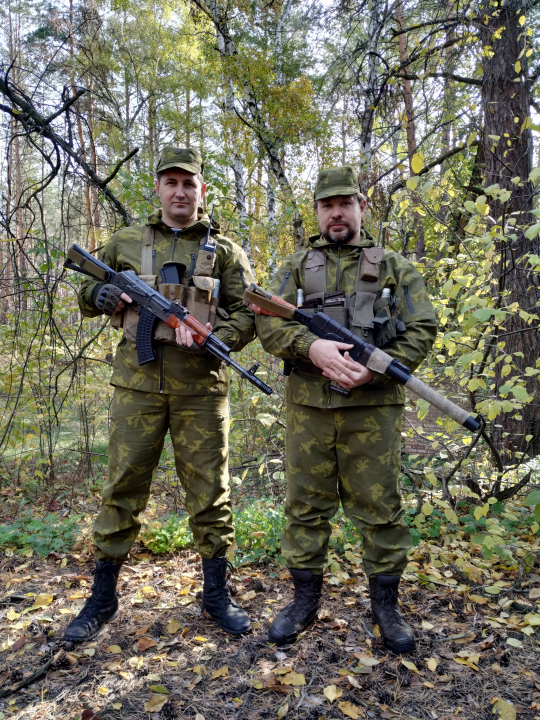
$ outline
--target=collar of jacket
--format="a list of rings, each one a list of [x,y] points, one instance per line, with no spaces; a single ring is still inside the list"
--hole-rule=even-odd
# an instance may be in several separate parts
[[[360,237],[358,241],[354,243],[345,245],[333,242],[329,242],[323,238],[320,234],[310,237],[308,240],[309,245],[314,248],[324,250],[328,252],[334,252],[341,248],[341,250],[351,250],[356,248],[369,247],[374,246],[373,239],[365,233],[363,229],[360,232]]]
[[[206,233],[209,225],[210,219],[207,213],[205,213],[203,209],[199,207],[197,211],[197,220],[189,225],[182,229],[187,234],[195,233],[200,237],[201,231]],[[172,230],[162,221],[162,211],[161,208],[149,216],[144,225],[151,225],[159,227],[160,230],[164,232],[170,232],[172,235]],[[220,230],[219,223],[213,218],[211,232],[212,235],[219,234]]]

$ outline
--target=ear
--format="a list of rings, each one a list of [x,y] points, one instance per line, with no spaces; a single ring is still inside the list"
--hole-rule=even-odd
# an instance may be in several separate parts
[[[155,182],[155,190],[158,197],[160,197],[160,187],[158,179],[156,177]]]
[[[366,213],[367,207],[367,199],[366,201],[365,199],[360,202],[360,209],[361,219],[363,220]]]

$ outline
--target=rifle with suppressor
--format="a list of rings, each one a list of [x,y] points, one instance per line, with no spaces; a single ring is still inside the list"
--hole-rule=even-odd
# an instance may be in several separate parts
[[[154,346],[154,332],[157,322],[161,320],[174,329],[184,325],[191,331],[195,342],[200,346],[221,360],[264,393],[268,395],[272,395],[272,389],[255,376],[258,364],[247,370],[230,358],[230,348],[190,314],[184,306],[169,300],[148,285],[131,270],[116,272],[75,243],[68,251],[64,267],[113,285],[130,297],[133,302],[132,308],[140,314],[137,328],[136,345],[139,365],[143,365],[156,359],[156,350]]]
[[[382,350],[358,337],[345,327],[322,312],[309,314],[258,286],[252,283],[244,292],[244,301],[256,313],[298,321],[305,326],[314,334],[321,338],[349,344],[354,346],[349,352],[351,359],[377,373],[385,373],[407,387],[418,396],[473,433],[479,429],[482,421],[481,417],[475,418],[471,416],[464,410],[412,375],[410,369],[393,358]]]

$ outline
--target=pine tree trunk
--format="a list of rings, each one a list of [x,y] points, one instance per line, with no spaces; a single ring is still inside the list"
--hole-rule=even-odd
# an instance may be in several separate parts
[[[512,193],[508,202],[490,201],[490,215],[497,223],[506,226],[506,241],[498,243],[499,260],[494,267],[495,290],[498,305],[502,308],[516,302],[523,311],[534,312],[540,294],[532,274],[526,269],[528,253],[539,253],[539,241],[526,239],[523,227],[535,220],[532,215],[534,187],[528,180],[532,164],[532,137],[526,121],[529,116],[530,102],[525,48],[527,41],[526,27],[519,19],[526,15],[527,3],[514,0],[508,0],[502,8],[496,8],[486,2],[483,7],[482,41],[484,78],[482,86],[482,98],[485,121],[484,132],[485,154],[485,187],[496,184]],[[499,415],[492,429],[492,437],[506,464],[520,459],[516,452],[537,456],[540,452],[540,407],[537,378],[533,375],[526,384],[528,392],[536,398],[521,410]],[[538,357],[538,332],[512,311],[493,339],[495,357],[512,355],[513,372],[507,377],[501,377],[502,362],[496,363],[495,392],[514,375],[522,375],[527,367],[535,368]],[[515,185],[510,179],[518,177],[522,181]],[[508,223],[508,219],[515,219],[514,229]]]

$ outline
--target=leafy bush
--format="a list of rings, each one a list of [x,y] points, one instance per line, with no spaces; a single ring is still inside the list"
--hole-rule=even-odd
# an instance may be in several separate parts
[[[140,539],[150,551],[156,554],[162,554],[172,552],[178,549],[184,548],[193,544],[193,535],[188,523],[188,516],[171,515],[164,523],[156,522],[151,525],[145,525],[141,532]]]
[[[59,552],[66,552],[72,547],[76,539],[78,530],[77,525],[83,516],[79,515],[60,519],[56,514],[50,514],[42,519],[37,519],[27,515],[17,520],[11,525],[0,525],[0,547],[8,547],[20,549],[31,548],[37,555],[44,556],[52,551]]]
[[[281,537],[285,523],[285,518],[282,508],[277,509],[271,500],[264,498],[255,501],[248,507],[233,510],[233,520],[235,528],[235,540],[238,547],[233,563],[237,565],[273,561],[279,561]],[[172,515],[164,521],[145,526],[140,537],[150,551],[158,555],[193,545],[193,536],[188,524],[187,516]],[[330,546],[335,552],[342,554],[346,548],[360,541],[360,535],[350,520],[346,518],[341,509],[336,516]]]

